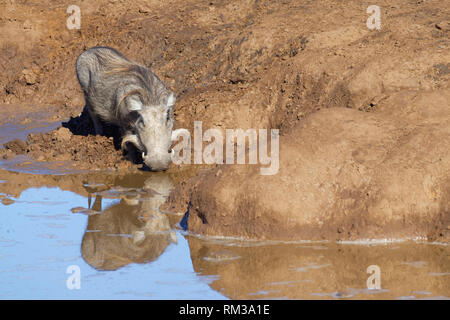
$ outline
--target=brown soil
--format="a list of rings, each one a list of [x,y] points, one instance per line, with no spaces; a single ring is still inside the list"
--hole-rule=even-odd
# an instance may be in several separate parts
[[[194,232],[269,238],[284,235],[289,238],[356,238],[366,236],[421,236],[448,242],[449,190],[449,121],[448,106],[450,67],[449,10],[443,1],[380,1],[382,29],[370,31],[366,26],[368,2],[326,0],[320,1],[199,1],[111,1],[81,2],[81,30],[66,29],[67,6],[51,0],[22,2],[9,0],[0,2],[0,24],[3,36],[0,42],[0,104],[0,124],[33,121],[26,114],[39,113],[52,121],[69,120],[61,127],[46,134],[33,134],[23,141],[16,140],[6,143],[0,154],[3,159],[13,161],[18,154],[39,162],[60,161],[73,168],[90,169],[136,170],[139,165],[133,165],[117,147],[120,139],[112,128],[107,136],[93,136],[89,119],[82,113],[84,101],[75,73],[75,60],[83,50],[96,45],[113,46],[127,56],[152,68],[169,87],[177,93],[176,126],[192,129],[194,120],[202,120],[204,128],[279,128],[281,135],[281,166],[279,175],[262,178],[253,166],[212,168],[176,189],[169,204],[185,211],[189,200],[196,206],[188,222]],[[274,192],[270,204],[263,201],[267,192],[284,191],[283,195]],[[312,173],[300,170],[305,165],[314,166]],[[208,225],[194,221],[200,214]],[[312,185],[312,181],[320,178],[325,184]],[[246,198],[234,198],[237,193],[245,194]],[[306,211],[304,205],[318,204]],[[286,193],[294,187],[296,194]]]

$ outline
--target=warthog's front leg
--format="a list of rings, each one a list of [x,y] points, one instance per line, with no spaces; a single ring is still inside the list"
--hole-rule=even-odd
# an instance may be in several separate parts
[[[87,109],[93,124],[95,132],[98,135],[103,135],[103,127],[97,116],[92,109],[88,103],[87,105]]]

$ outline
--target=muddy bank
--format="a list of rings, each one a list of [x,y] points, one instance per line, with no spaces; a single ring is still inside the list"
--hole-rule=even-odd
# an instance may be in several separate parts
[[[284,2],[262,1],[216,1],[207,3],[197,0],[156,3],[139,1],[135,3],[120,0],[80,4],[83,20],[80,30],[68,30],[65,26],[68,15],[65,7],[52,2],[26,3],[7,2],[1,4],[0,24],[5,36],[0,44],[2,59],[0,69],[5,76],[0,79],[0,101],[10,104],[20,102],[20,109],[32,110],[22,104],[33,103],[33,111],[54,112],[63,119],[78,116],[83,109],[84,99],[75,75],[75,60],[84,49],[97,45],[113,46],[130,58],[150,67],[177,94],[176,127],[193,128],[193,120],[201,120],[206,128],[280,128],[283,134],[311,113],[330,107],[346,107],[373,112],[391,94],[403,89],[428,90],[448,87],[449,71],[447,9],[439,0],[413,3],[404,0],[394,5],[382,1],[383,26],[381,31],[370,31],[366,26],[366,6],[357,1]],[[121,154],[112,150],[109,140],[89,137],[81,139],[74,137],[73,142],[76,146],[64,155],[78,166],[97,167],[122,167]],[[52,149],[69,147],[65,142],[57,139],[52,144],[49,137],[29,139],[29,143],[38,145],[46,154],[32,153],[34,159],[54,153]]]
[[[345,240],[387,238],[416,238],[447,242],[450,238],[450,113],[445,101],[449,101],[449,92],[433,92],[421,94],[414,93],[414,98],[405,103],[389,106],[389,113],[375,113],[369,114],[355,110],[340,108],[322,110],[309,116],[302,123],[280,138],[280,168],[278,173],[270,176],[261,175],[259,165],[238,166],[223,165],[191,180],[187,184],[176,189],[169,199],[177,206],[190,202],[188,228],[191,232],[207,235],[219,235],[261,239],[300,240],[320,240],[324,239]],[[399,96],[392,101],[402,101]]]
[[[448,121],[449,64],[448,9],[441,0],[382,2],[378,3],[382,11],[382,29],[377,31],[366,28],[367,5],[358,1],[218,1],[204,2],[199,0],[154,2],[116,0],[80,4],[82,23],[80,30],[68,30],[65,26],[67,17],[66,7],[49,1],[20,3],[12,1],[0,3],[0,25],[5,36],[0,43],[0,70],[4,76],[0,80],[0,101],[11,107],[0,110],[1,124],[22,121],[15,111],[52,114],[53,121],[67,122],[53,131],[6,142],[0,152],[1,160],[13,163],[25,157],[24,165],[59,163],[62,167],[85,170],[110,169],[117,171],[140,170],[139,158],[134,163],[118,149],[120,138],[115,130],[104,136],[93,136],[91,124],[83,113],[84,99],[75,75],[75,60],[82,51],[96,45],[112,46],[128,57],[151,68],[177,95],[175,127],[193,128],[193,121],[203,121],[203,128],[280,128],[281,165],[279,174],[263,179],[253,166],[213,168],[180,185],[173,194],[169,206],[184,213],[190,200],[193,206],[188,225],[191,231],[208,234],[271,238],[353,239],[363,237],[423,237],[431,240],[448,241],[449,194]],[[170,170],[175,172],[186,168],[172,165]]]
[[[15,139],[3,144],[4,148],[0,150],[0,157],[4,160],[10,160],[19,155],[25,155],[32,160],[40,162],[65,162],[66,169],[90,170],[101,169],[116,169],[120,168],[124,169],[131,168],[132,163],[119,147],[120,141],[120,137],[115,134],[119,131],[115,128],[108,128],[106,136],[96,136],[87,112],[83,112],[78,116],[62,123],[57,129],[44,133],[40,132],[36,133],[30,133],[25,140]]]

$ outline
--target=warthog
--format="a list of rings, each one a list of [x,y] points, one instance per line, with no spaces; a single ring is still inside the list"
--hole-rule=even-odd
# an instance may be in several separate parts
[[[129,143],[133,144],[142,154],[143,162],[153,171],[166,170],[171,162],[172,133],[176,136],[176,131],[172,132],[173,128],[173,111],[176,99],[173,93],[168,90],[160,79],[149,69],[126,58],[115,49],[107,47],[93,47],[83,52],[78,58],[76,64],[77,76],[85,95],[86,106],[97,134],[103,134],[103,129],[99,118],[105,122],[117,125],[121,129],[122,139],[122,149],[127,150]]]

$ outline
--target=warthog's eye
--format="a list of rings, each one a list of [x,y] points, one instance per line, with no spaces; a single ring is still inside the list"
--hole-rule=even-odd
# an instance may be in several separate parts
[[[137,124],[136,122],[137,127],[141,129],[145,127],[145,124],[142,117],[140,117],[137,122]]]

